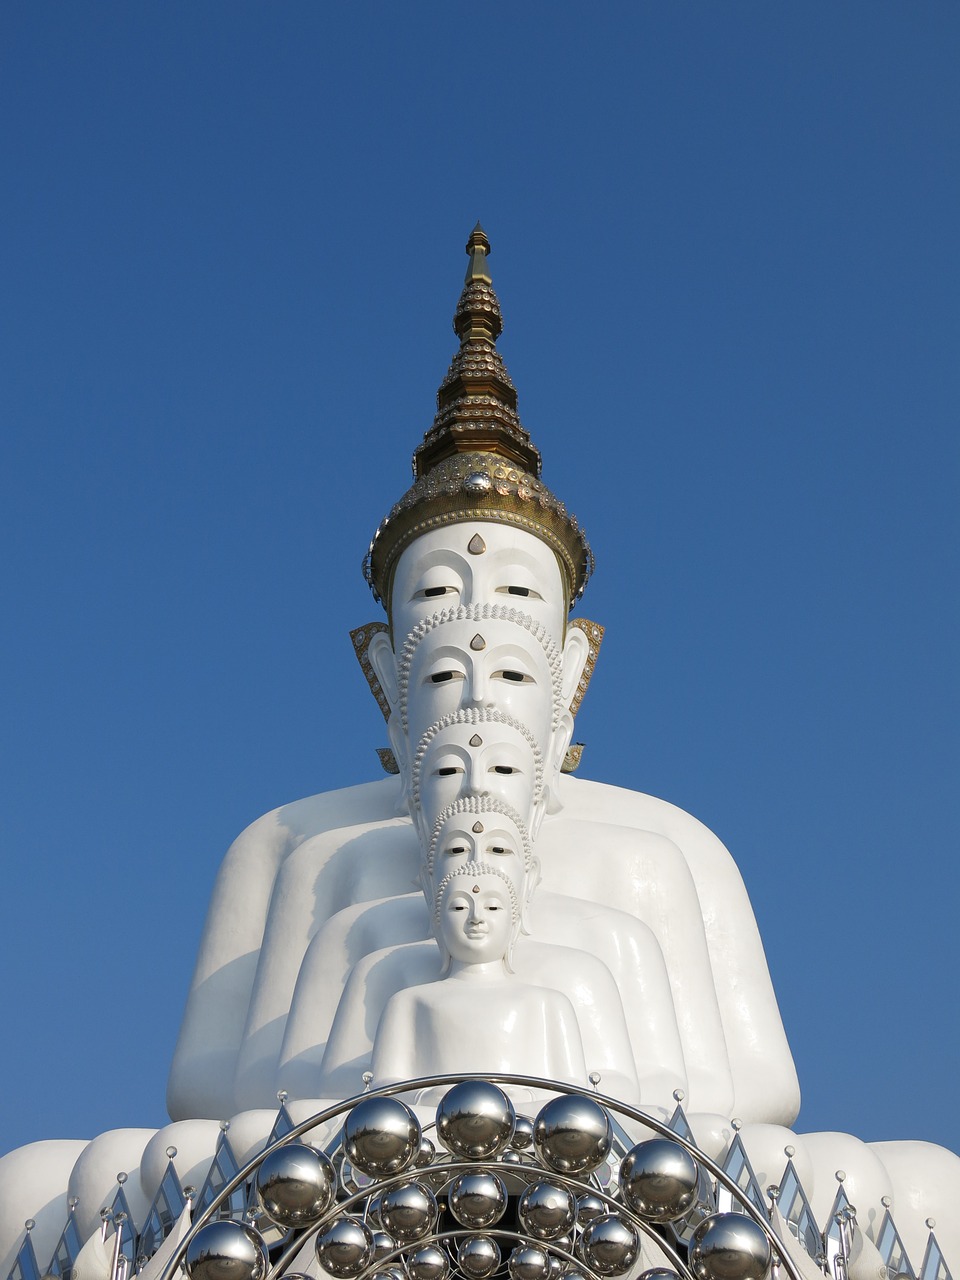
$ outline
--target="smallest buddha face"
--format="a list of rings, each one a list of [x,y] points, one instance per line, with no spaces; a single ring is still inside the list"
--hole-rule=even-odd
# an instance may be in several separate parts
[[[516,904],[508,884],[496,874],[480,870],[477,863],[477,870],[466,868],[464,874],[452,875],[441,887],[438,895],[436,926],[441,949],[453,960],[463,965],[483,965],[506,960],[516,931],[517,917]]]

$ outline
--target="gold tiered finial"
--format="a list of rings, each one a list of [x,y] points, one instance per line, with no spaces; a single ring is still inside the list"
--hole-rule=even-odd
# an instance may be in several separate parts
[[[565,576],[570,605],[580,596],[593,568],[593,555],[577,520],[540,480],[541,454],[521,424],[517,411],[517,393],[495,345],[504,323],[488,269],[489,240],[478,221],[466,244],[469,264],[452,325],[461,342],[437,393],[437,416],[413,455],[414,483],[379,525],[364,562],[364,574],[377,599],[388,605],[393,571],[399,555],[417,536],[445,525],[469,521],[505,523],[533,533],[554,550]]]
[[[439,462],[457,452],[482,451],[494,453],[539,477],[541,469],[540,453],[521,424],[517,411],[517,393],[495,344],[503,328],[501,311],[488,268],[489,240],[478,222],[465,245],[470,259],[463,288],[452,323],[461,344],[438,391],[436,418],[413,457],[414,476],[422,476]]]

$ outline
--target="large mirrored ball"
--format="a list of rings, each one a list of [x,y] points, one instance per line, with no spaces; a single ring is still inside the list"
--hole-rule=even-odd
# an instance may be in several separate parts
[[[637,1231],[628,1223],[615,1214],[607,1214],[593,1220],[584,1230],[579,1243],[582,1258],[588,1267],[603,1276],[617,1276],[629,1271],[636,1261],[639,1253],[640,1243]]]
[[[373,1234],[364,1222],[354,1218],[344,1217],[334,1220],[316,1239],[316,1252],[318,1261],[323,1269],[338,1280],[351,1280],[368,1268],[373,1256]]]
[[[416,1116],[400,1099],[389,1097],[370,1097],[362,1100],[353,1108],[344,1122],[342,1139],[344,1152],[352,1165],[368,1176],[377,1177],[404,1171],[413,1165],[420,1152],[421,1128]]]
[[[448,1205],[453,1216],[460,1225],[474,1229],[481,1229],[493,1225],[503,1216],[507,1205],[507,1192],[505,1184],[497,1175],[485,1171],[472,1174],[465,1174],[455,1179],[448,1192]]]
[[[501,1263],[501,1250],[496,1240],[487,1235],[479,1235],[466,1238],[460,1242],[457,1253],[457,1263],[463,1274],[470,1280],[486,1280],[497,1271]]]
[[[491,1083],[480,1080],[462,1081],[448,1091],[437,1107],[437,1135],[442,1143],[453,1155],[463,1159],[489,1159],[499,1154],[509,1143],[514,1133],[516,1118],[513,1104],[503,1091]]]
[[[677,1143],[663,1138],[653,1138],[635,1145],[621,1164],[619,1175],[621,1194],[626,1205],[644,1221],[659,1223],[673,1222],[684,1216],[695,1202],[698,1188],[698,1169],[694,1158]]]
[[[410,1280],[445,1280],[450,1271],[450,1259],[444,1250],[435,1245],[426,1245],[412,1253],[407,1257],[406,1269]]]
[[[190,1280],[260,1280],[265,1275],[268,1265],[266,1248],[258,1232],[248,1225],[229,1220],[222,1220],[208,1223],[199,1230],[189,1243],[185,1254],[184,1265]]]
[[[771,1263],[771,1248],[769,1239],[761,1227],[751,1219],[737,1213],[721,1213],[710,1216],[699,1223],[693,1232],[689,1250],[690,1267],[699,1280],[763,1280]]]
[[[256,1187],[260,1202],[268,1218],[283,1230],[312,1225],[319,1220],[330,1205],[334,1196],[335,1178],[332,1163],[324,1154],[305,1144],[290,1141],[266,1154],[257,1171]]]
[[[512,1250],[507,1263],[507,1269],[511,1280],[551,1280],[551,1257],[544,1248],[536,1246],[521,1246]]]
[[[601,1164],[609,1153],[612,1143],[612,1127],[606,1111],[594,1100],[583,1095],[564,1095],[550,1101],[541,1109],[534,1123],[534,1141],[537,1153],[545,1165],[557,1172],[572,1174],[591,1172]]]
[[[526,1233],[538,1240],[553,1240],[565,1235],[573,1228],[577,1214],[576,1198],[568,1189],[545,1182],[539,1182],[526,1188],[520,1198],[517,1210],[519,1222]]]
[[[438,1216],[438,1203],[433,1193],[423,1182],[412,1182],[393,1187],[383,1193],[380,1199],[379,1215],[382,1226],[401,1244],[409,1243],[420,1239],[432,1230]]]

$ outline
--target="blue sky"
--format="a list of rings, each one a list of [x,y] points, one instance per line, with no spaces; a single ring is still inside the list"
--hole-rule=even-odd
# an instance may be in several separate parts
[[[374,777],[384,730],[352,656],[347,630],[378,615],[358,568],[374,525],[402,491],[455,340],[449,327],[473,222],[484,221],[507,328],[500,343],[551,486],[584,520],[599,561],[583,610],[609,627],[600,665],[578,723],[586,775],[655,793],[697,814],[730,846],[754,903],[804,1091],[800,1127],[960,1144],[957,1017],[958,537],[960,9],[949,3],[759,3],[505,4],[330,5],[291,3],[6,4],[0,17],[4,286],[0,526],[3,538],[3,859],[7,908],[1,944],[12,1036],[0,1061],[0,1146],[163,1121],[164,1084],[213,876],[230,839],[262,812],[301,795]]]

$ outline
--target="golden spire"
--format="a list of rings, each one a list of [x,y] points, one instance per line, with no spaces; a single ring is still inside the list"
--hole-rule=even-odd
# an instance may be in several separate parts
[[[490,242],[478,221],[466,244],[470,262],[452,324],[461,344],[437,393],[437,412],[433,424],[413,456],[414,476],[421,476],[443,459],[457,452],[481,451],[494,453],[539,477],[541,466],[540,453],[523,428],[517,412],[517,393],[495,344],[503,328],[499,302],[487,266]]]
[[[414,483],[378,526],[364,562],[364,574],[377,599],[388,605],[393,569],[403,549],[422,533],[449,524],[469,521],[505,523],[532,533],[553,548],[565,576],[570,605],[580,596],[593,568],[593,556],[578,521],[541,481],[541,455],[518,419],[516,391],[495,344],[503,328],[500,307],[488,269],[489,240],[478,222],[465,245],[470,262],[452,324],[461,344],[437,392],[437,411],[432,425],[413,455]]]

